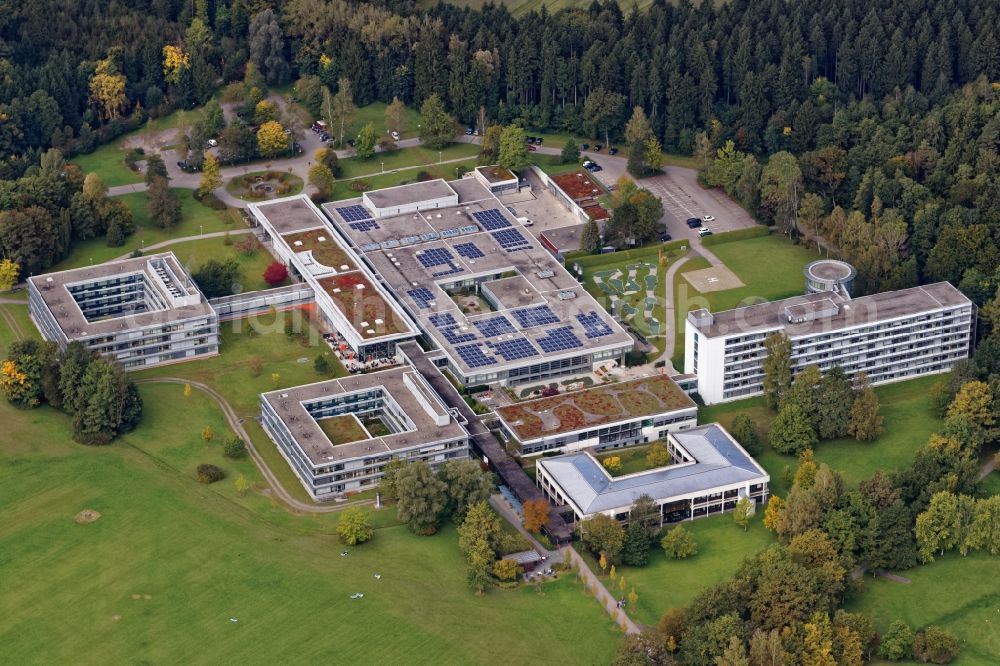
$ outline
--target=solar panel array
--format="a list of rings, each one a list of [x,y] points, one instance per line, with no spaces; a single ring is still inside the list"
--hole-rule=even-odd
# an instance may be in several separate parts
[[[492,232],[493,236],[505,251],[510,252],[519,249],[530,249],[530,242],[516,229],[511,228]]]
[[[430,301],[434,300],[434,296],[430,290],[424,287],[420,287],[415,289],[407,291],[407,293],[417,304],[419,308],[426,309],[430,309]]]
[[[514,316],[522,328],[528,328],[553,323],[557,323],[561,320],[552,311],[548,305],[540,305],[511,311]]]
[[[372,218],[371,214],[364,206],[358,205],[349,205],[351,206],[337,207],[336,209],[343,219],[349,222],[355,222]]]
[[[349,227],[354,230],[361,232],[366,232],[377,229],[380,229],[380,225],[376,222],[372,220],[361,220],[363,221],[351,222],[349,223]]]
[[[493,337],[516,332],[515,328],[506,317],[501,315],[487,319],[475,321],[474,325],[484,337]]]
[[[550,329],[545,336],[537,339],[537,343],[546,353],[550,353],[572,349],[580,348],[584,345],[573,332],[572,327],[568,326],[564,326],[558,328]]]
[[[485,257],[485,255],[475,243],[471,242],[466,242],[454,245],[454,248],[460,256],[470,259],[475,259]]]
[[[463,268],[457,264],[455,259],[449,250],[442,248],[431,248],[417,255],[418,260],[426,268],[432,268],[438,266],[448,266],[445,270],[438,271],[433,273],[431,277],[439,277],[462,272]]]
[[[429,316],[429,319],[432,325],[439,328],[450,326],[456,326],[457,322],[451,313],[446,312],[444,313],[436,313]]]
[[[613,330],[594,310],[587,314],[577,314],[575,318],[583,325],[585,332],[587,338],[596,338],[613,334]]]
[[[486,355],[478,344],[470,344],[456,347],[456,351],[464,363],[470,368],[474,368],[483,367],[496,364],[496,359]]]
[[[457,344],[478,339],[474,332],[462,331],[456,326],[438,328],[442,334],[450,344]]]
[[[472,217],[483,226],[484,230],[491,231],[505,228],[513,226],[504,218],[499,209],[493,208],[483,211],[477,211],[472,213]]]
[[[539,354],[530,341],[523,337],[519,337],[513,340],[498,342],[493,345],[495,352],[502,356],[507,361],[511,361],[536,356]]]

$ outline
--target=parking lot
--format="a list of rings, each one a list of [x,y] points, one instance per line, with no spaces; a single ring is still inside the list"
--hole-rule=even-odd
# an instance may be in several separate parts
[[[720,191],[704,189],[697,183],[697,174],[694,170],[677,167],[667,167],[664,174],[641,180],[640,184],[659,197],[663,203],[665,214],[663,220],[669,233],[675,238],[695,238],[698,234],[698,229],[691,229],[685,224],[685,220],[693,217],[701,219],[706,215],[714,216],[715,220],[704,224],[714,232],[725,232],[754,226],[756,223],[746,211]]]

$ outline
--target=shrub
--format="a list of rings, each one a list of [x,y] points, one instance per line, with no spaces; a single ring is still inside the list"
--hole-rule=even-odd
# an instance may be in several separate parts
[[[263,280],[273,287],[281,284],[288,278],[288,269],[282,262],[274,261],[268,265],[263,274]]]
[[[250,257],[254,255],[261,246],[260,242],[254,234],[250,233],[251,234],[246,234],[238,241],[234,245],[237,251],[238,251],[245,256]]]
[[[242,438],[232,434],[231,436],[227,437],[223,443],[223,455],[228,458],[234,459],[238,459],[242,458],[246,455],[247,451],[245,443]]]
[[[370,188],[370,184],[366,181],[362,180],[353,180],[348,186],[350,190],[357,192],[362,192],[367,190]]]
[[[205,426],[201,432],[201,437],[205,442],[209,442],[213,440],[215,436],[214,430],[209,426]]]
[[[262,373],[263,368],[263,364],[260,358],[256,356],[254,356],[248,359],[248,366],[253,377],[259,377]]]
[[[914,632],[906,623],[896,619],[891,624],[883,636],[879,648],[879,656],[887,660],[896,661],[907,659],[911,656],[914,639]]]
[[[493,572],[497,579],[501,581],[515,581],[520,572],[520,567],[514,560],[506,559],[500,559],[494,565]]]
[[[203,205],[214,210],[221,211],[225,210],[229,207],[213,193],[210,192],[205,194],[199,198],[197,195],[198,190],[195,190],[195,198]]]
[[[917,633],[913,640],[912,647],[913,656],[921,661],[939,664],[946,664],[952,662],[959,651],[959,640],[951,631],[932,625],[921,632]]]
[[[209,484],[222,480],[225,476],[223,470],[212,464],[200,464],[197,468],[197,479],[200,483]]]
[[[619,456],[610,456],[603,459],[602,462],[603,466],[611,473],[616,473],[621,471],[621,460]]]
[[[696,555],[698,551],[697,545],[690,533],[683,525],[679,525],[668,531],[661,541],[661,545],[668,559],[682,559],[691,556]]]
[[[354,545],[365,542],[372,538],[374,532],[371,526],[368,513],[357,506],[344,510],[337,525],[336,530],[341,542],[347,545]]]

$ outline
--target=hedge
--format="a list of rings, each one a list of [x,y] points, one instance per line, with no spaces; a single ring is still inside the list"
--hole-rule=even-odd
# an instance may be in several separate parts
[[[713,246],[736,241],[767,236],[772,232],[769,227],[761,225],[755,225],[755,226],[734,231],[717,234],[702,238],[702,244],[705,246]]]
[[[647,258],[657,255],[660,250],[670,254],[682,248],[686,248],[691,245],[690,241],[682,239],[664,243],[658,243],[628,250],[623,250],[612,253],[598,254],[567,255],[565,263],[568,267],[575,263],[585,268],[603,264],[617,264],[642,258]]]

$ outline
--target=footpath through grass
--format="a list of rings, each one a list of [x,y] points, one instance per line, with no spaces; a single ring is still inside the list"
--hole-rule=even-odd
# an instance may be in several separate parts
[[[68,257],[55,266],[52,270],[62,270],[106,262],[129,253],[136,249],[142,249],[163,241],[214,232],[244,229],[244,225],[240,218],[229,211],[216,211],[203,205],[192,197],[192,190],[176,188],[171,190],[181,203],[181,221],[170,230],[154,226],[149,218],[146,192],[132,193],[118,197],[127,204],[133,214],[136,230],[121,247],[108,247],[104,238],[96,238],[74,244]],[[173,248],[165,248],[161,251],[166,251]]]

